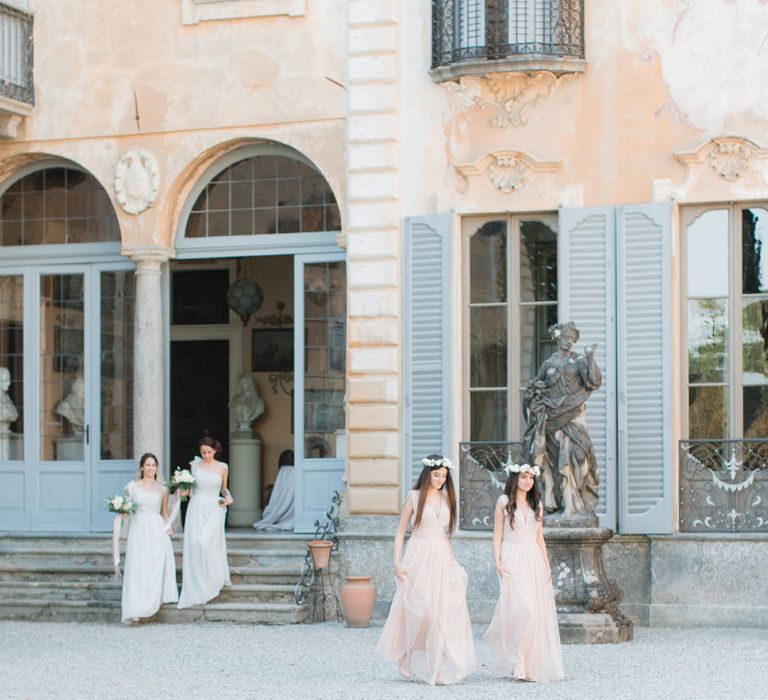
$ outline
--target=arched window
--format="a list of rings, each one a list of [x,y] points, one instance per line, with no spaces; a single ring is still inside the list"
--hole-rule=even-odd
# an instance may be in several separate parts
[[[329,185],[318,171],[300,160],[285,156],[266,154],[248,157],[232,164],[216,175],[207,183],[193,204],[185,229],[185,238],[203,238],[260,234],[324,232],[338,231],[341,227],[338,205]]]
[[[11,246],[103,242],[120,242],[120,235],[115,213],[106,191],[93,176],[79,169],[68,167],[48,167],[23,176],[11,184],[0,196],[0,246]]]

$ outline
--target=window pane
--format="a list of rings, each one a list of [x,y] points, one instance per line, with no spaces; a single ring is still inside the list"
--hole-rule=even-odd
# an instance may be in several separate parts
[[[725,439],[727,435],[727,387],[719,386],[689,387],[689,439]]]
[[[765,246],[768,242],[768,227],[765,223],[768,219],[768,210],[760,208],[742,209],[742,285],[744,294],[754,294],[768,291],[768,250]]]
[[[558,345],[550,338],[547,328],[557,322],[557,305],[552,303],[547,305],[525,306],[521,307],[520,349],[521,377],[524,384],[535,376],[543,361],[556,351]]]
[[[523,221],[521,225],[521,260],[520,283],[521,297],[523,301],[557,301],[557,245],[556,234],[547,226],[543,223],[538,221]]]
[[[768,433],[768,386],[752,386],[743,388],[743,404],[744,438],[765,438]]]
[[[40,364],[41,370],[40,393],[40,452],[42,460],[79,461],[84,458],[84,411],[85,407],[84,358],[84,277],[78,274],[41,275],[40,320]]]
[[[507,385],[507,306],[495,306],[493,307],[476,307],[470,309],[470,387],[501,387]]]
[[[506,301],[507,287],[506,252],[506,223],[502,221],[493,221],[483,225],[470,239],[470,303],[489,303]]]
[[[470,396],[470,441],[501,441],[506,439],[507,411],[507,391],[471,391]]]
[[[229,270],[189,270],[172,271],[172,292],[171,311],[172,323],[178,325],[229,324],[229,313],[226,295],[229,284]]]
[[[23,435],[24,429],[23,406],[24,395],[23,354],[23,276],[0,276],[0,461],[23,459]]]
[[[728,210],[710,210],[698,217],[688,228],[687,262],[688,282],[688,297],[720,297],[728,295]]]
[[[768,299],[743,299],[742,325],[743,383],[750,385],[756,385],[768,383],[768,373],[766,369],[766,358],[768,354]]]
[[[688,345],[689,383],[710,382],[728,381],[728,344],[727,299],[700,299],[688,301]]]
[[[101,459],[133,459],[133,357],[134,275],[132,271],[118,271],[101,273],[101,388],[100,395],[101,409]]]

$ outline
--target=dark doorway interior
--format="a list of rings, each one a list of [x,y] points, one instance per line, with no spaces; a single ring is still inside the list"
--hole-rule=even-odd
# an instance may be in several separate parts
[[[229,345],[227,340],[196,340],[192,341],[172,341],[171,346],[171,407],[170,422],[171,444],[171,472],[177,467],[186,468],[190,460],[198,454],[197,446],[201,437],[209,435],[219,440],[223,447],[219,460],[228,462],[229,414],[228,410],[229,392]]]

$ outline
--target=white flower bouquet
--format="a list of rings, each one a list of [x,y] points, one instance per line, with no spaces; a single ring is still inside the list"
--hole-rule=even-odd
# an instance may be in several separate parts
[[[196,484],[196,480],[188,469],[181,469],[177,467],[170,479],[169,489],[171,493],[179,490],[182,501],[187,499],[191,490]]]
[[[132,513],[136,510],[136,504],[126,495],[116,495],[109,498],[106,500],[108,511],[121,515],[128,515]]]

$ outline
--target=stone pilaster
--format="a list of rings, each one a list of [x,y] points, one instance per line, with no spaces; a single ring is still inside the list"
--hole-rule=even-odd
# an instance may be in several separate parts
[[[400,282],[401,216],[400,212],[398,74],[399,47],[398,0],[349,0],[347,78],[348,112],[347,147],[347,210],[346,222],[348,261],[349,341],[348,427],[349,432],[347,505],[352,514],[387,514],[399,512],[400,503],[401,409],[401,307]]]
[[[164,357],[161,276],[162,266],[172,255],[172,250],[158,246],[145,246],[122,251],[136,263],[135,319],[134,326],[134,385],[133,392],[134,414],[134,454],[137,459],[145,452],[152,452],[162,459],[164,447]]]

